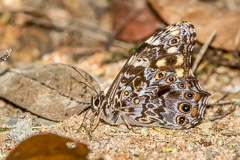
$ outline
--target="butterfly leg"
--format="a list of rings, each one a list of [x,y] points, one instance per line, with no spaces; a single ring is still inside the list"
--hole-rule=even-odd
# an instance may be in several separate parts
[[[87,115],[90,110],[90,107],[89,107],[84,115],[83,121],[82,121],[81,125],[80,125],[78,130],[77,131],[77,132],[81,132],[82,128],[82,127],[86,127],[84,125],[86,118]]]
[[[129,129],[132,130],[132,128],[125,118],[121,115],[121,117],[126,124]]]
[[[98,114],[97,119],[95,123],[91,128],[91,132],[93,132],[99,123],[102,112],[103,114],[103,110],[102,108]]]

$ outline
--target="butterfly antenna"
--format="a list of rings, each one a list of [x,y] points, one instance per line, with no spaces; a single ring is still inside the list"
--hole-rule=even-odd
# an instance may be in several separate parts
[[[79,84],[82,83],[97,93],[98,96],[98,92],[93,88],[84,82],[80,81]]]
[[[75,67],[71,66],[71,69],[72,67],[75,71],[79,73],[79,75],[90,85],[88,85],[85,83],[81,81],[78,83],[83,83],[84,84],[88,87],[94,91],[95,91],[95,92],[98,96],[99,94],[93,85],[80,73]]]

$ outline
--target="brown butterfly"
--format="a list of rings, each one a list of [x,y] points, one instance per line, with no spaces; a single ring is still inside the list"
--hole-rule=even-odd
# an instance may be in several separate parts
[[[193,76],[190,67],[190,54],[194,46],[196,39],[196,35],[194,27],[191,23],[184,21],[169,26],[162,30],[157,32],[143,43],[133,54],[124,66],[112,84],[106,95],[102,92],[92,98],[91,105],[98,115],[98,120],[93,129],[97,126],[99,120],[101,119],[112,125],[118,125],[124,123],[130,127],[131,125],[140,126],[155,126],[180,129],[185,129],[191,127],[199,122],[203,117],[204,111],[206,107],[206,102],[210,94],[201,88],[197,78]]]

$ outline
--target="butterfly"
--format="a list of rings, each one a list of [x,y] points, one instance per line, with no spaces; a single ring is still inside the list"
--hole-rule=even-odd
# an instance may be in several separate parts
[[[125,123],[128,127],[135,126],[154,126],[178,129],[187,129],[197,124],[202,119],[208,98],[211,95],[201,87],[197,78],[193,74],[190,68],[190,62],[191,56],[190,54],[194,47],[196,39],[196,33],[193,25],[189,22],[183,21],[171,25],[162,30],[155,33],[140,46],[132,55],[121,70],[114,81],[105,96],[103,92],[99,93],[91,99],[91,108],[96,111],[98,116],[97,121],[93,128],[96,127],[100,119],[112,125],[119,125]]]

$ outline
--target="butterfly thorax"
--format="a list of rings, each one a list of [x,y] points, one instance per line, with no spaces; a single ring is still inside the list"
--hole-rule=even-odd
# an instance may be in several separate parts
[[[123,123],[124,122],[122,118],[119,113],[120,112],[120,108],[122,108],[122,106],[120,106],[120,103],[116,103],[109,101],[109,100],[106,95],[102,92],[101,93],[94,97],[92,97],[91,103],[92,107],[97,113],[98,115],[101,114],[100,117],[102,120],[112,125],[118,125]]]

